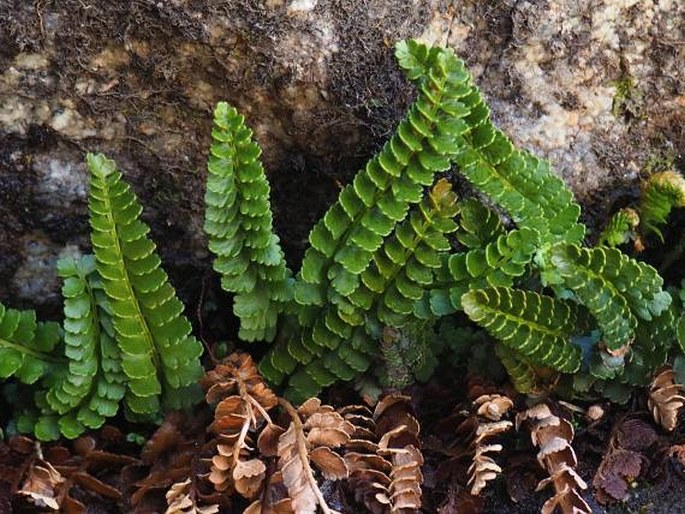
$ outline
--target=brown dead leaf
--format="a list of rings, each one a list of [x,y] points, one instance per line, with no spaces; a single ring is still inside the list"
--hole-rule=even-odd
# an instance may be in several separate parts
[[[675,383],[675,374],[673,370],[670,366],[666,366],[657,372],[650,386],[648,404],[656,422],[669,432],[674,430],[677,424],[677,420],[680,410],[685,403],[684,389],[683,385]]]
[[[241,495],[246,498],[254,498],[258,492],[265,477],[266,467],[264,463],[258,459],[251,459],[249,460],[238,460],[233,467],[233,478],[236,490]]]
[[[312,450],[309,454],[310,458],[321,472],[326,479],[333,480],[340,480],[348,477],[349,471],[344,459],[328,447],[324,446],[320,446]]]
[[[164,514],[216,514],[219,510],[219,505],[198,506],[192,494],[192,480],[189,478],[182,482],[174,483],[166,494],[168,507]]]
[[[371,453],[365,454],[353,452],[349,452],[345,454],[345,461],[351,475],[358,471],[365,470],[374,470],[387,475],[391,472],[392,466],[388,460],[384,457],[375,453]],[[375,451],[378,452],[378,446],[376,445]]]
[[[403,425],[407,427],[406,434],[418,436],[420,432],[420,425],[414,413],[410,397],[394,394],[389,394],[381,399],[376,406],[373,416],[376,426],[376,433],[379,437],[394,428]]]
[[[649,424],[638,418],[629,418],[622,423],[616,434],[616,444],[621,448],[634,451],[643,451],[650,447],[658,441],[658,436],[654,428]]]
[[[60,494],[60,489],[63,487],[66,480],[50,463],[42,460],[37,460],[29,469],[21,488],[17,493],[28,498],[31,503],[41,508],[47,508],[56,511],[60,510],[60,502],[57,501]]]
[[[345,420],[337,412],[314,412],[311,416],[307,418],[304,424],[304,428],[307,433],[307,441],[309,445],[313,447],[324,446],[337,448],[346,443],[354,431],[354,426],[349,422]]]
[[[270,423],[263,428],[258,437],[257,444],[260,453],[265,457],[272,457],[277,456],[278,439],[286,430],[276,424]]]
[[[639,476],[642,468],[642,458],[640,454],[629,450],[619,449],[612,449],[604,457],[599,467],[593,480],[593,485],[596,490],[596,496],[597,500],[603,503],[607,503],[611,501],[622,501],[627,497],[628,493],[629,487],[633,480]]]
[[[479,396],[473,403],[477,410],[477,414],[491,421],[499,421],[513,406],[513,402],[509,397],[496,394]]]

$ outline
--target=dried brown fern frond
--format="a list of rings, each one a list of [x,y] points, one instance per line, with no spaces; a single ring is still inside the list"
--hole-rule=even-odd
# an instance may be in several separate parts
[[[387,497],[391,481],[389,476],[393,466],[387,458],[379,453],[377,429],[373,414],[366,406],[355,406],[342,407],[338,412],[349,422],[353,425],[354,429],[350,439],[345,446],[346,452],[344,458],[349,470],[348,487],[354,494],[356,501],[363,504],[373,514],[383,514],[389,511],[388,504],[380,499]]]
[[[166,494],[166,498],[168,503],[168,507],[164,514],[216,514],[219,510],[219,506],[216,504],[205,506],[198,506],[193,493],[192,481],[189,477],[185,481],[174,483]]]
[[[328,506],[318,485],[314,470],[309,462],[314,464],[324,478],[331,480],[340,480],[348,477],[349,471],[345,460],[333,450],[346,444],[354,432],[354,426],[346,420],[330,406],[324,405],[316,398],[309,399],[297,409],[284,400],[280,401],[292,419],[287,431],[278,438],[279,467],[292,503],[292,509],[299,514],[314,514],[319,506],[324,514],[332,514],[336,512]]]
[[[371,513],[377,514],[417,512],[421,505],[421,487],[423,476],[420,469],[423,463],[418,437],[420,429],[418,421],[414,415],[410,397],[399,395],[388,395],[380,400],[372,414],[370,410],[362,406],[345,407],[339,411],[354,427],[354,431],[346,446],[345,460],[351,473],[347,484],[353,492],[357,501],[364,504]]]
[[[670,366],[666,366],[657,372],[650,386],[649,392],[648,405],[654,417],[655,421],[667,431],[673,431],[677,425],[678,415],[682,407],[685,403],[685,397],[683,393],[685,389],[683,385],[675,383],[675,372]]]
[[[478,376],[473,376],[468,379],[468,396],[471,400],[470,404],[457,406],[451,414],[439,422],[435,429],[443,442],[434,449],[450,458],[439,464],[438,471],[439,476],[444,479],[450,478],[469,490],[470,495],[478,496],[489,482],[495,479],[503,471],[492,456],[503,449],[502,445],[495,442],[493,438],[512,429],[513,422],[503,419],[513,407],[513,401],[505,395],[498,393],[496,388]]]
[[[421,503],[423,476],[421,470],[424,460],[419,448],[412,445],[408,445],[402,448],[385,447],[379,443],[379,452],[389,454],[392,467],[390,474],[391,481],[386,493],[379,493],[378,497],[381,502],[389,506],[391,514],[417,512],[421,507]]]
[[[393,514],[398,513],[407,514],[413,512],[418,512],[421,506],[423,475],[420,469],[424,461],[421,453],[419,440],[420,426],[411,405],[411,397],[395,394],[384,397],[376,406],[373,417],[376,427],[376,436],[380,438],[378,442],[378,456],[384,456],[390,464],[389,483],[386,491],[379,491],[376,497],[379,502],[387,507],[389,512]]]
[[[540,464],[548,473],[549,477],[541,481],[538,485],[538,491],[551,483],[555,490],[555,495],[546,501],[541,510],[541,514],[551,514],[558,508],[563,514],[583,514],[592,512],[589,506],[578,491],[587,489],[587,485],[575,470],[577,463],[576,455],[571,445],[574,435],[573,426],[566,420],[554,415],[546,404],[539,404],[518,414],[516,419],[517,428],[524,422],[528,421],[532,444],[540,449],[537,457]]]
[[[209,479],[218,491],[237,492],[245,498],[254,499],[261,490],[266,474],[266,465],[261,456],[255,451],[257,438],[264,427],[268,427],[270,435],[278,436],[281,431],[272,421],[267,411],[278,404],[278,398],[267,386],[249,355],[237,353],[230,356],[213,370],[207,373],[202,381],[206,391],[206,399],[209,404],[216,403],[214,421],[209,427],[217,436],[216,455],[212,458]]]
[[[512,423],[508,421],[501,421],[499,422],[487,423],[479,425],[476,434],[473,444],[475,449],[472,463],[468,470],[469,479],[467,484],[470,488],[471,495],[477,496],[484,489],[488,482],[493,480],[502,472],[502,468],[497,464],[489,454],[499,452],[504,448],[501,444],[482,444],[485,439],[490,438],[507,431],[512,427]]]
[[[510,430],[513,425],[510,421],[502,421],[501,419],[513,406],[512,400],[505,396],[497,394],[488,394],[477,397],[473,403],[474,416],[477,421],[477,428],[469,446],[473,453],[473,461],[468,470],[468,484],[472,495],[477,496],[485,487],[489,481],[493,480],[502,472],[502,468],[497,464],[489,454],[495,452],[500,452],[503,448],[501,444],[485,444],[486,440],[489,440],[497,435]]]

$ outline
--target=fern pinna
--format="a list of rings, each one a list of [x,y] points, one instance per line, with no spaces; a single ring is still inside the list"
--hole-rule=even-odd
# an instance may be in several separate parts
[[[261,244],[275,241],[268,212],[268,188],[256,160],[259,152],[241,118],[223,103],[217,107],[209,167],[207,229],[225,289],[237,293],[235,310],[242,322],[241,336],[255,340],[255,311],[240,313],[240,296],[248,293],[236,271],[250,270],[262,308],[262,339],[276,341],[260,366],[264,375],[276,384],[288,379],[290,395],[299,400],[338,380],[349,380],[370,368],[386,326],[411,332],[416,325],[430,328],[431,320],[462,310],[499,340],[498,353],[523,389],[533,390],[535,367],[544,366],[568,373],[589,367],[575,341],[596,326],[603,332],[604,345],[596,345],[594,361],[604,352],[635,346],[649,348],[654,342],[640,342],[641,326],[663,324],[670,299],[656,270],[613,249],[582,247],[585,228],[579,221],[580,210],[571,192],[552,171],[548,163],[518,148],[490,121],[489,110],[463,64],[450,49],[431,48],[410,40],[396,45],[398,62],[418,90],[417,99],[391,139],[342,191],[337,201],[312,229],[301,269],[291,282],[279,247],[272,246],[274,273],[264,271],[241,226],[261,227]],[[438,182],[426,197],[426,187],[433,186],[436,173],[454,168],[508,215],[516,227],[507,231],[496,212],[473,199],[458,203],[447,182]],[[512,288],[523,279],[536,279],[566,300]],[[464,248],[455,252],[446,234],[453,233]],[[250,193],[243,193],[242,167],[254,170],[246,174]],[[262,283],[272,281],[272,298],[263,293]],[[630,354],[618,367],[632,363]],[[250,221],[257,212],[259,223]]]
[[[55,365],[62,361],[52,355],[60,340],[59,325],[53,322],[43,323],[36,321],[35,311],[23,311],[7,308],[0,303],[0,379],[15,377],[23,383],[32,384],[42,377]]]

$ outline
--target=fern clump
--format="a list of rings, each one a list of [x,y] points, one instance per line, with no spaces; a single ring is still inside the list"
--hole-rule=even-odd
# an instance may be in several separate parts
[[[163,409],[176,409],[192,405],[200,392],[197,382],[203,371],[199,361],[203,346],[191,335],[191,325],[183,315],[183,307],[162,268],[155,244],[148,238],[149,228],[140,218],[142,208],[113,162],[102,155],[88,154],[87,160],[90,171],[89,209],[93,255],[61,259],[58,264],[58,273],[63,280],[64,316],[63,328],[53,322],[37,323],[34,311],[18,311],[0,306],[0,378],[16,377],[21,383],[34,384],[33,405],[22,405],[23,412],[17,419],[17,427],[23,431],[33,431],[40,440],[56,439],[61,435],[74,439],[87,429],[98,428],[119,411],[121,401],[125,399],[126,415],[133,420],[157,420]]]
[[[233,312],[240,321],[239,339],[270,343],[259,369],[274,385],[283,384],[291,398],[302,402],[337,381],[352,381],[373,367],[383,387],[405,387],[415,380],[427,380],[439,364],[441,353],[471,354],[481,367],[491,366],[494,351],[520,392],[538,391],[540,376],[555,384],[559,375],[572,375],[577,392],[588,393],[593,386],[613,399],[625,399],[627,386],[645,384],[655,369],[665,362],[676,339],[684,347],[683,299],[673,302],[656,270],[614,248],[636,237],[640,226],[657,232],[673,207],[685,204],[682,176],[670,172],[653,175],[646,185],[638,215],[627,208],[614,218],[595,247],[586,246],[579,205],[548,163],[519,148],[491,122],[489,109],[462,61],[451,50],[408,41],[396,44],[397,61],[417,90],[416,99],[390,139],[341,192],[338,199],[312,229],[300,269],[294,274],[288,267],[273,225],[266,174],[259,160],[261,151],[242,115],[223,101],[216,106],[209,157],[204,228],[223,289],[234,295]],[[33,386],[33,402],[17,420],[17,426],[45,440],[63,435],[72,438],[116,415],[123,401],[125,414],[131,420],[157,420],[161,411],[189,406],[198,398],[202,350],[158,256],[138,200],[112,160],[91,153],[86,157],[90,173],[89,205],[92,254],[59,262],[64,302],[64,324],[38,322],[34,313],[0,307],[0,376]],[[462,175],[482,197],[459,199],[444,172]],[[447,329],[459,310],[484,330],[461,329],[465,341],[452,340],[461,332]],[[477,341],[467,352],[457,347]]]
[[[287,381],[290,397],[303,400],[338,380],[350,380],[367,370],[380,351],[387,369],[402,370],[413,359],[400,348],[418,328],[430,334],[436,320],[462,310],[497,340],[497,352],[521,389],[535,390],[536,369],[543,367],[562,373],[587,372],[590,367],[577,342],[598,328],[604,342],[591,348],[592,361],[602,360],[603,352],[624,352],[615,373],[632,373],[639,360],[645,372],[657,361],[638,357],[654,345],[637,336],[647,326],[670,324],[665,317],[671,299],[655,269],[612,248],[583,246],[585,227],[579,221],[580,209],[571,192],[545,162],[514,146],[510,139],[491,123],[489,109],[462,62],[450,50],[407,41],[396,45],[397,62],[417,88],[417,98],[393,136],[341,192],[338,200],[311,230],[303,264],[291,282],[279,248],[272,246],[274,273],[260,271],[264,264],[245,242],[247,236],[239,229],[246,215],[259,217],[260,243],[274,242],[263,171],[255,161],[260,152],[235,111],[220,103],[214,117],[233,120],[230,130],[217,124],[209,165],[207,231],[217,257],[215,269],[228,269],[223,287],[236,293],[236,313],[241,319],[241,337],[254,340],[254,312],[242,312],[239,306],[244,281],[243,272],[269,283],[274,297],[260,292],[262,314],[269,328],[258,334],[274,344],[260,365],[262,373],[275,384]],[[472,198],[458,202],[448,183],[436,174],[451,169],[459,173],[495,205],[493,209]],[[624,216],[601,241],[616,247],[637,222]],[[247,165],[256,185],[245,198],[240,169]],[[538,283],[537,291],[517,290],[516,285]],[[504,212],[514,226],[504,224],[496,208]],[[390,373],[400,378],[395,383],[405,382],[407,372]],[[217,220],[232,220],[224,227]],[[262,290],[257,279],[253,290]]]

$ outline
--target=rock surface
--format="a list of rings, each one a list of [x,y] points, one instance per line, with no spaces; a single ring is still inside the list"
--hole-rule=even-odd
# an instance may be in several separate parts
[[[270,175],[277,227],[293,266],[304,248],[308,230],[335,196],[337,191],[381,144],[404,113],[413,93],[394,65],[391,45],[398,39],[412,37],[453,46],[467,62],[492,106],[494,120],[519,144],[549,158],[588,209],[585,220],[597,225],[623,197],[630,197],[640,176],[674,164],[682,169],[685,139],[685,3],[673,0],[524,0],[516,2],[415,0],[249,0],[238,2],[219,0],[116,0],[85,4],[77,0],[24,2],[0,1],[0,301],[15,306],[37,306],[49,316],[58,313],[60,288],[53,265],[58,256],[88,251],[85,151],[102,151],[115,158],[140,197],[166,267],[188,302],[197,301],[202,276],[212,276],[202,231],[204,166],[213,104],[224,98],[244,112],[264,149],[264,160]]]

